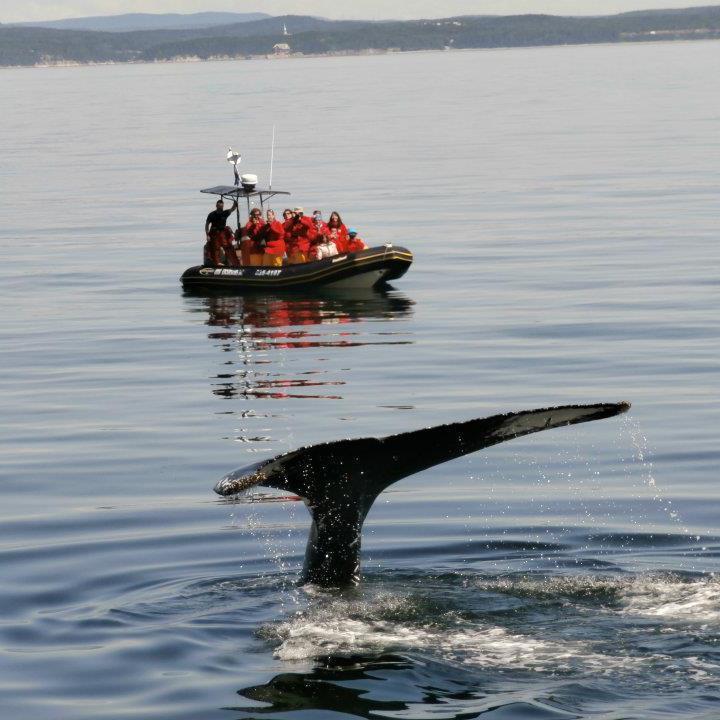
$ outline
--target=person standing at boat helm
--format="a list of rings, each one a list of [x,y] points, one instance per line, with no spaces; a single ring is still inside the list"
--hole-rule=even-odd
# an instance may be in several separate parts
[[[228,210],[224,210],[224,202],[221,197],[216,203],[216,209],[208,214],[205,225],[206,243],[207,255],[213,265],[219,265],[224,241],[224,232],[229,215],[237,208],[237,201],[234,201],[232,207]]]

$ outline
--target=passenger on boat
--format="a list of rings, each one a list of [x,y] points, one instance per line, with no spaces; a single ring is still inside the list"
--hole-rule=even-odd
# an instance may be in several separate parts
[[[241,251],[243,259],[243,265],[260,266],[263,264],[264,249],[262,242],[262,235],[265,223],[262,217],[262,212],[258,207],[251,210],[249,220],[244,227],[244,233],[250,240],[244,240],[241,246]]]
[[[288,258],[289,264],[296,264],[308,262],[311,244],[315,238],[316,234],[315,228],[312,219],[304,216],[304,211],[302,207],[296,207],[293,211],[293,216],[286,224],[286,238]]]
[[[335,244],[339,253],[347,252],[348,232],[347,228],[344,224],[338,212],[334,211],[331,214],[327,225],[329,233],[329,237]]]
[[[266,215],[267,221],[263,228],[262,235],[262,239],[264,242],[264,252],[262,265],[270,267],[282,267],[283,261],[283,257],[286,251],[285,234],[285,230],[282,223],[277,220],[275,213],[272,209],[268,209]]]
[[[321,227],[325,226],[322,215],[322,211],[318,210],[314,210],[312,218],[313,222],[317,227]]]
[[[327,231],[327,227],[323,220],[321,210],[314,210],[312,217],[312,224],[315,231],[315,237],[312,245],[322,242]]]
[[[220,198],[216,203],[216,209],[208,214],[205,225],[206,243],[204,256],[208,258],[211,264],[216,265],[221,264],[222,249],[224,242],[223,236],[228,216],[237,208],[237,201],[235,201],[229,210],[224,210],[224,201]]]
[[[350,228],[348,231],[348,235],[349,237],[347,245],[347,252],[358,252],[369,248],[361,238],[357,237],[357,230],[354,228]]]
[[[286,208],[283,212],[283,221],[282,221],[284,232],[284,238],[286,246],[286,263],[290,263],[291,250],[292,246],[292,238],[291,229],[293,224],[294,214],[291,208]]]
[[[252,243],[252,241],[247,232],[244,225],[242,228],[238,228],[235,234],[236,240],[236,247],[240,254],[241,266],[250,266],[250,250]]]
[[[330,233],[329,229],[322,219],[321,211],[317,210],[313,214],[313,220],[317,236],[313,244],[311,251],[311,257],[318,260],[329,257],[336,256],[338,253],[337,245],[329,238]]]
[[[232,228],[228,226],[226,226],[221,234],[222,248],[225,258],[226,264],[232,267],[240,267],[240,260],[233,245],[234,235]]]

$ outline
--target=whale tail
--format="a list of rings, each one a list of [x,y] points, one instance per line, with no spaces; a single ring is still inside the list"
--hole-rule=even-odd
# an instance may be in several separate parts
[[[261,485],[295,493],[305,501],[313,520],[307,547],[302,581],[327,587],[357,584],[360,578],[360,552],[362,525],[374,501],[381,492],[395,482],[428,468],[505,441],[549,429],[611,417],[626,412],[630,406],[627,402],[588,405],[573,405],[511,413],[433,427],[380,438],[361,438],[321,444],[303,448],[233,471],[216,484],[215,491],[222,496],[232,495],[254,486]]]

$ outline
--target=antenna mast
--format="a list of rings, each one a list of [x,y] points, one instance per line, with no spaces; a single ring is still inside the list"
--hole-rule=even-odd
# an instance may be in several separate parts
[[[273,125],[272,135],[271,154],[270,162],[269,185],[269,189],[272,190],[273,167],[274,157],[275,133],[275,125]]]

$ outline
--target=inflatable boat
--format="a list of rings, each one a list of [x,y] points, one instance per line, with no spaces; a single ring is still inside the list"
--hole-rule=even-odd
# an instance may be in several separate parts
[[[370,288],[384,285],[403,276],[412,263],[413,255],[408,249],[388,244],[299,264],[270,267],[245,266],[237,267],[204,264],[188,268],[182,275],[180,279],[184,289],[206,291],[220,290],[235,292],[291,289],[304,290],[315,288]],[[287,195],[291,193],[269,189],[256,189],[253,175],[250,182],[245,181],[248,176],[243,176],[243,185],[229,186],[218,186],[201,190],[202,193],[217,195],[221,198],[230,198],[240,204],[241,199],[246,200],[248,215],[252,206],[258,206],[263,210],[270,199],[277,195]],[[242,223],[238,209],[237,214],[238,228]]]
[[[383,285],[404,275],[412,262],[412,253],[407,249],[390,245],[369,248],[359,252],[342,254],[321,260],[275,268],[267,267],[225,267],[197,266],[186,269],[181,278],[184,289],[226,289],[235,291],[291,288],[304,289],[315,287],[350,288],[369,288]]]

